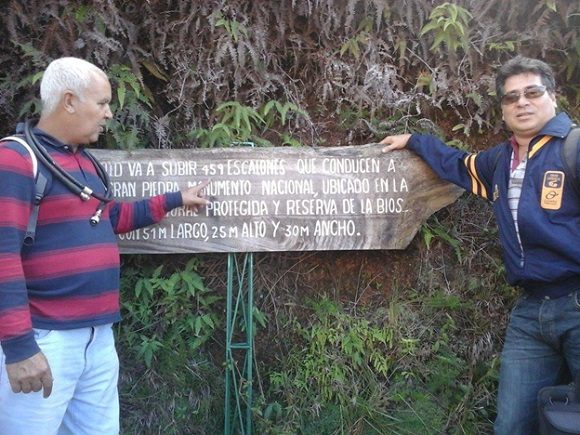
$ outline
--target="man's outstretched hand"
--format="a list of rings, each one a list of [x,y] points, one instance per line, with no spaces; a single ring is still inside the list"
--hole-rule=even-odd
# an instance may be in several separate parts
[[[387,136],[379,143],[385,145],[382,150],[382,152],[388,152],[393,150],[405,148],[412,134],[403,134],[401,135]]]

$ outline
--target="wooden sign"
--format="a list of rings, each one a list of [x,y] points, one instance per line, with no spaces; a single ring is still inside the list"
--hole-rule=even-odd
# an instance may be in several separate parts
[[[246,252],[275,251],[405,249],[423,222],[434,212],[456,200],[463,190],[439,179],[414,153],[404,150],[383,154],[378,143],[358,146],[323,148],[255,148],[245,147],[210,149],[117,151],[92,150],[110,175],[114,196],[120,200],[132,200],[183,189],[210,179],[204,194],[212,203],[198,214],[183,208],[174,210],[159,224],[118,236],[122,253]]]

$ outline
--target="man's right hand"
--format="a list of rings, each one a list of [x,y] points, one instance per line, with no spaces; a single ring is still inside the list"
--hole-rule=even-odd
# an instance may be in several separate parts
[[[47,360],[43,353],[39,352],[28,359],[14,363],[6,364],[6,368],[11,388],[14,393],[24,393],[37,392],[43,389],[43,397],[48,398],[52,392],[53,384],[53,380],[51,370]]]
[[[403,135],[386,136],[379,144],[387,145],[381,151],[385,153],[394,150],[398,149],[402,149],[406,147],[407,143],[411,137],[411,134],[401,134]]]
[[[209,184],[209,180],[205,180],[197,185],[189,188],[185,190],[181,191],[183,206],[190,208],[193,212],[197,213],[201,208],[210,203],[211,202],[203,197],[203,189]]]

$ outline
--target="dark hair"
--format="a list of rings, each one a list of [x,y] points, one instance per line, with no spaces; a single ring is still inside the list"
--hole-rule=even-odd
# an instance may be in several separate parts
[[[504,93],[504,88],[506,80],[510,77],[516,75],[528,73],[534,74],[540,76],[542,84],[546,87],[547,91],[553,93],[555,90],[556,85],[553,70],[549,65],[542,61],[535,59],[524,57],[519,55],[504,64],[499,70],[496,76],[496,95],[499,100]]]

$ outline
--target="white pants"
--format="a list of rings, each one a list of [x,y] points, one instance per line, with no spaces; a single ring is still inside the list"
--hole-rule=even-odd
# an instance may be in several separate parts
[[[114,343],[114,337],[111,325],[62,331],[54,330],[35,330],[35,338],[50,365],[54,381],[52,393],[49,398],[43,399],[42,391],[34,393],[13,393],[7,377],[4,354],[0,351],[0,435],[63,435],[67,434],[80,435],[117,435],[119,431],[119,403],[117,386],[118,380],[119,362]]]

